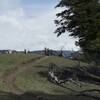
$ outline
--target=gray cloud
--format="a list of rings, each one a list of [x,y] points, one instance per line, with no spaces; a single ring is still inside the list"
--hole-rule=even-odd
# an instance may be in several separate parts
[[[7,0],[6,0],[3,1],[6,1],[1,3],[3,3],[2,7],[0,7],[0,11],[4,11],[2,9],[6,8],[3,5],[6,5],[7,11],[0,14],[0,49],[12,49],[23,50],[24,48],[33,50],[42,49],[45,47],[51,48],[54,49],[61,49],[62,46],[64,46],[64,49],[72,49],[76,50],[80,49],[78,48],[74,45],[75,41],[75,39],[71,39],[67,34],[62,35],[61,37],[57,38],[55,34],[53,33],[56,28],[53,21],[55,19],[55,15],[57,11],[54,9],[50,9],[43,12],[44,11],[36,12],[37,11],[33,12],[31,10],[31,16],[32,17],[28,16],[26,11],[23,7],[19,6],[18,5],[20,1],[20,0],[14,4],[13,4],[13,0],[8,0],[8,3]],[[12,9],[8,8],[10,7],[14,9]],[[14,7],[12,6],[17,5]],[[11,2],[9,5],[9,1],[10,3]]]

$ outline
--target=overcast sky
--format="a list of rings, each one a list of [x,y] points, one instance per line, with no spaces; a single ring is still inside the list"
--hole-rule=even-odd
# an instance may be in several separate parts
[[[47,47],[53,49],[60,49],[62,48],[68,50],[72,50],[72,48],[75,50],[79,49],[74,45],[75,39],[74,39],[70,37],[69,38],[67,34],[64,34],[58,38],[57,37],[55,33],[54,35],[54,32],[56,28],[54,22],[55,17],[56,19],[56,14],[60,9],[59,10],[54,8],[58,2],[60,0],[0,0],[0,49],[9,49],[24,50],[22,49],[35,50],[44,49],[44,47]]]

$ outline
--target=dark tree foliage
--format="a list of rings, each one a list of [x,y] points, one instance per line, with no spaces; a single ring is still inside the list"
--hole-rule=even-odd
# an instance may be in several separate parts
[[[59,4],[55,7],[63,7],[66,9],[61,12],[57,14],[57,20],[55,20],[55,24],[57,25],[57,30],[56,28],[55,34],[56,32],[58,37],[59,36],[63,33],[67,33],[65,32],[68,31],[70,36],[71,36],[79,38],[79,39],[78,43],[81,48],[90,55],[94,54],[97,58],[98,54],[100,58],[100,1],[98,0],[61,0]]]

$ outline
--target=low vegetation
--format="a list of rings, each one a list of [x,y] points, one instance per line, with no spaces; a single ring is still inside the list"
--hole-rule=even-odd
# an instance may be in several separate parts
[[[82,83],[82,87],[77,86],[73,83],[69,82],[67,82],[62,86],[55,84],[49,81],[48,80],[47,74],[49,65],[50,63],[54,63],[58,65],[58,66],[62,66],[64,69],[69,68],[73,68],[73,66],[78,65],[78,62],[73,60],[65,59],[66,58],[52,56],[46,57],[41,55],[31,54],[14,54],[12,55],[0,55],[0,92],[0,100],[40,100],[67,100],[97,100],[99,98],[100,90],[99,92],[100,85],[90,82],[80,82]],[[6,82],[6,80],[4,80],[10,76],[11,79],[12,77],[11,81]],[[88,66],[88,64],[84,63],[81,62],[81,67],[84,66]],[[85,67],[90,71],[91,71],[91,75],[93,75],[92,72],[89,67]],[[13,74],[14,76],[14,77],[12,76]],[[96,91],[91,91],[94,90]],[[96,76],[95,74],[94,76]],[[10,83],[11,82],[13,83]],[[16,90],[17,89],[19,90]]]

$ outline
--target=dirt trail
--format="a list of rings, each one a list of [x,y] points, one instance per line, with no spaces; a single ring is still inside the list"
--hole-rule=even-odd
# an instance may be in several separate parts
[[[9,69],[11,70],[6,73],[5,74],[5,78],[4,79],[5,83],[9,86],[10,91],[16,94],[23,94],[23,91],[16,86],[16,77],[17,73],[22,72],[22,71],[27,69],[31,67],[32,67],[32,65],[38,64],[40,62],[48,58],[47,56],[42,56],[44,57],[37,57],[36,59],[32,59],[26,62],[24,62],[16,66],[15,68],[11,69]]]

